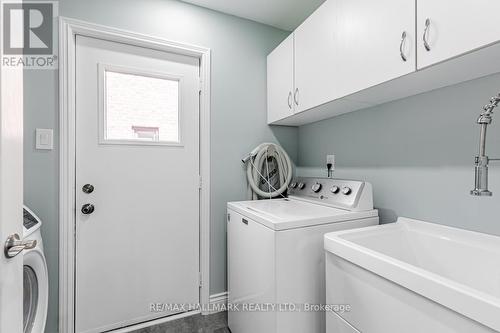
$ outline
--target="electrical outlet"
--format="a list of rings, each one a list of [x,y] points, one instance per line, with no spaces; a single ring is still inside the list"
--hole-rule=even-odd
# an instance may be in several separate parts
[[[326,158],[326,162],[327,164],[331,164],[331,169],[329,170],[335,170],[335,155],[331,154],[333,155],[327,155]]]

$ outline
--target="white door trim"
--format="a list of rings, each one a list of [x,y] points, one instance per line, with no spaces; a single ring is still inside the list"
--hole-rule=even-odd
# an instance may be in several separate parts
[[[200,58],[200,181],[201,185],[200,198],[200,303],[207,306],[210,302],[209,288],[210,230],[210,63],[210,49],[171,41],[127,31],[63,17],[59,18],[59,72],[60,162],[59,237],[59,332],[64,333],[73,333],[75,321],[75,272],[75,199],[76,195],[75,186],[75,57],[76,35],[90,37],[184,55]]]

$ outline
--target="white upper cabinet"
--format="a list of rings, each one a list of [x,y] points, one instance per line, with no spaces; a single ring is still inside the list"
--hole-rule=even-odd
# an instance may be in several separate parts
[[[417,19],[418,41],[417,45],[418,59],[418,68],[420,69],[490,44],[498,42],[500,38],[500,0],[418,0],[417,5]],[[427,44],[427,49],[424,43],[424,38]]]
[[[336,76],[339,81],[337,93],[339,97],[346,96],[356,92],[415,71],[416,67],[415,50],[415,0],[328,0],[335,2],[337,15],[336,42],[337,63]]]
[[[293,34],[268,56],[268,123],[273,124],[298,126],[342,114],[500,72],[500,0],[326,0]]]
[[[336,66],[338,62],[336,52],[335,29],[336,31],[336,2],[332,0],[326,2],[320,7],[300,26],[295,31],[295,93],[297,101],[296,111],[300,112],[314,107],[330,101],[338,97],[338,79],[336,73]]]
[[[267,58],[267,97],[268,119],[268,123],[272,123],[276,121],[293,115],[295,110],[294,93],[294,37],[291,33]]]

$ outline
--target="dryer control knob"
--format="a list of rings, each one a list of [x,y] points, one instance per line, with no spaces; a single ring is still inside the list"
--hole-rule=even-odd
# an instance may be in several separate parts
[[[305,184],[301,182],[301,183],[298,184],[298,188],[301,190],[304,189],[305,185]]]
[[[297,183],[296,182],[292,182],[290,185],[290,189],[291,188],[293,189],[297,187]]]
[[[340,189],[338,186],[334,186],[329,190],[334,194],[335,194],[339,193]]]
[[[347,187],[343,187],[342,189],[342,193],[345,195],[347,195],[351,194],[352,191],[351,188]]]
[[[321,190],[322,186],[322,184],[320,183],[316,183],[314,184],[313,184],[311,188],[313,192],[317,193]]]

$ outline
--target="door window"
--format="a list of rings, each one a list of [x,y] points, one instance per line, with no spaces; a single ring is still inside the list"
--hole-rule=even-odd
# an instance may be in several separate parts
[[[106,144],[180,144],[180,79],[166,75],[147,73],[135,70],[120,69],[101,66],[100,75],[101,117],[100,142]]]

